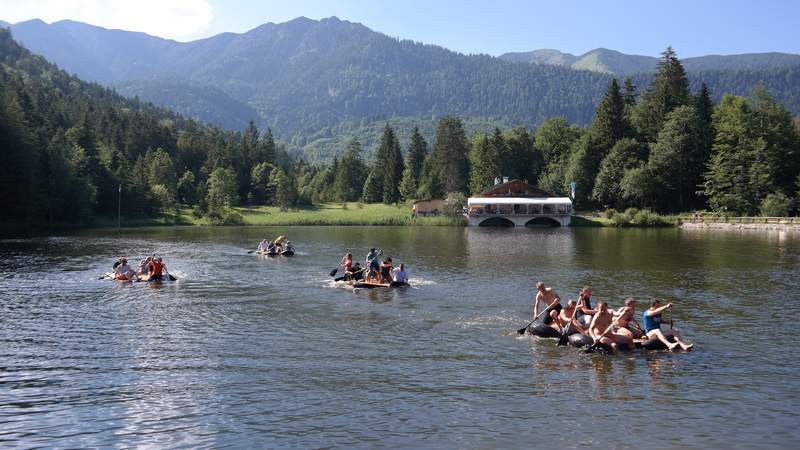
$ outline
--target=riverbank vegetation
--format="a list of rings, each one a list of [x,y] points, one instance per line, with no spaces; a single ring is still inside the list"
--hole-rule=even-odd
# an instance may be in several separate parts
[[[468,137],[459,117],[441,117],[431,146],[416,129],[406,150],[402,148],[393,128],[386,124],[373,160],[366,162],[360,142],[352,138],[331,165],[310,165],[299,155],[290,156],[270,130],[259,130],[252,121],[242,133],[208,126],[73,77],[19,46],[6,30],[0,30],[0,149],[0,208],[9,222],[33,224],[90,223],[100,217],[122,216],[124,225],[151,221],[202,224],[378,224],[461,223],[455,206],[450,217],[412,220],[406,203],[412,199],[444,197],[461,200],[492,185],[497,176],[525,179],[556,195],[568,195],[570,181],[578,181],[574,207],[581,210],[617,210],[608,220],[618,226],[662,226],[664,220],[657,215],[703,210],[736,214],[797,214],[800,185],[800,139],[789,112],[761,86],[749,97],[727,95],[715,106],[705,85],[693,94],[684,70],[674,51],[668,48],[650,85],[640,91],[631,80],[611,81],[590,126],[584,129],[561,118],[548,118],[534,130],[522,127]]]

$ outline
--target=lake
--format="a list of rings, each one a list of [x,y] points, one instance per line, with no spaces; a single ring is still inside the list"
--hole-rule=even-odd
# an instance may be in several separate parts
[[[0,443],[3,447],[298,448],[525,448],[790,448],[800,443],[798,351],[795,321],[800,286],[800,233],[657,229],[486,229],[451,227],[179,227],[81,231],[51,237],[0,239]],[[575,348],[558,348],[555,341],[515,335],[531,319],[534,284],[541,279],[567,300],[588,284],[594,289],[594,301],[605,298],[616,308],[630,295],[643,307],[653,295],[674,302],[674,325],[696,346],[694,352],[632,352],[612,356],[584,354]],[[348,250],[361,262],[371,246],[409,267],[412,289],[355,290],[333,284],[329,273]],[[125,284],[97,279],[122,255],[134,262],[156,251],[179,282]],[[294,258],[268,258],[247,254],[260,240],[287,234],[298,252]]]

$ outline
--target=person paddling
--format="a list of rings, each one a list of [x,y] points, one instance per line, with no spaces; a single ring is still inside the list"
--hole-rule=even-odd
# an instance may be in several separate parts
[[[651,303],[651,307],[643,313],[643,322],[646,334],[648,338],[656,338],[666,345],[670,350],[674,350],[678,346],[687,351],[692,350],[694,344],[683,342],[680,333],[676,329],[665,330],[661,330],[661,315],[664,310],[672,308],[672,302],[662,306],[660,299],[653,299]],[[674,343],[667,340],[670,336],[676,339]]]
[[[393,280],[391,280],[391,274],[393,267],[393,262],[391,257],[387,257],[380,266],[380,283],[388,283]]]
[[[619,329],[615,331],[620,334],[623,334],[633,338],[639,339],[643,337],[644,332],[639,324],[635,321],[635,312],[636,302],[632,297],[625,300],[625,306],[614,312],[614,316],[618,318],[618,323]]]
[[[597,313],[597,310],[592,308],[591,301],[592,291],[591,287],[586,286],[580,291],[578,299],[578,309],[576,313],[576,318],[583,329],[587,329],[593,316]]]
[[[542,322],[546,325],[550,325],[557,328],[560,327],[560,322],[558,316],[562,309],[559,295],[551,288],[546,288],[544,282],[538,282],[536,286],[537,292],[534,302],[534,317],[539,316],[539,302],[542,302],[545,306],[547,311],[544,315]]]
[[[366,257],[366,264],[368,272],[366,279],[369,281],[372,279],[378,279],[379,275],[379,268],[380,264],[378,260],[378,256],[382,253],[382,251],[378,252],[375,248],[371,248],[369,252]]]
[[[152,260],[149,265],[150,269],[150,275],[147,281],[161,281],[163,278],[163,272],[165,269],[165,264],[164,266],[161,256]]]
[[[620,344],[624,344],[632,348],[633,342],[631,338],[627,336],[613,332],[613,328],[608,330],[616,321],[613,314],[608,309],[608,304],[601,299],[598,303],[598,312],[594,315],[589,328],[589,334],[594,340],[596,344],[603,344],[609,346],[612,353],[616,353]],[[606,331],[612,331],[609,333]]]

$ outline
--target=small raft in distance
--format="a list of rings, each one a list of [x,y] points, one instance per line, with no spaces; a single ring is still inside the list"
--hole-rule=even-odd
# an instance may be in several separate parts
[[[138,279],[134,280],[120,279],[115,278],[114,273],[107,273],[99,279],[103,280],[112,281],[116,281],[121,283],[144,282],[150,282],[173,281],[177,281],[176,278],[168,274],[164,274],[161,279],[150,279],[150,275],[139,275]]]

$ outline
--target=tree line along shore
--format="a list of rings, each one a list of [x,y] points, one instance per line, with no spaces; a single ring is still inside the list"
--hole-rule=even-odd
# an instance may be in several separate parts
[[[558,117],[547,119],[534,130],[524,127],[467,137],[460,117],[441,117],[431,146],[416,129],[406,150],[402,148],[394,130],[387,124],[371,161],[365,161],[361,144],[353,138],[330,165],[314,165],[288,153],[270,129],[260,131],[252,121],[242,133],[212,127],[71,76],[19,46],[6,30],[0,30],[0,141],[4,164],[0,165],[0,205],[9,223],[45,226],[49,224],[116,225],[118,214],[124,224],[276,224],[450,225],[460,223],[457,216],[413,219],[405,203],[414,199],[447,198],[454,201],[485,190],[499,176],[524,179],[555,195],[567,195],[570,181],[576,181],[575,210],[604,211],[613,225],[663,226],[678,223],[669,217],[701,210],[730,215],[796,216],[800,186],[800,132],[790,113],[760,85],[747,97],[727,95],[715,106],[705,85],[696,94],[689,91],[688,77],[671,47],[663,53],[655,78],[641,90],[628,79],[611,81],[590,126],[583,128]]]

